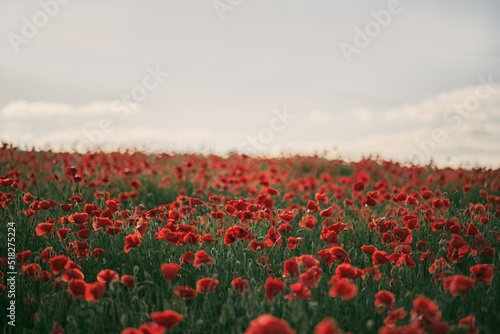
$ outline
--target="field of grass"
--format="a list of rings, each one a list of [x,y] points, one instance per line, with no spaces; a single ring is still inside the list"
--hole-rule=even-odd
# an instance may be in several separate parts
[[[432,166],[405,166],[388,161],[366,160],[350,163],[313,156],[299,156],[267,159],[235,155],[225,157],[190,154],[168,154],[148,155],[136,152],[82,154],[22,151],[5,145],[0,150],[0,298],[2,331],[8,333],[211,333],[449,333],[497,333],[500,326],[500,276],[497,272],[500,261],[500,169],[439,169]],[[14,299],[15,312],[7,310]]]

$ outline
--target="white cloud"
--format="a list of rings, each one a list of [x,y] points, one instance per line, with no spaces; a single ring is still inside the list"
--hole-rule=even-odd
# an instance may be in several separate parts
[[[124,105],[118,105],[119,101],[97,101],[77,106],[73,106],[69,104],[56,102],[38,101],[14,100],[5,105],[1,110],[0,115],[7,120],[23,119],[21,120],[38,119],[52,117],[87,116],[102,115],[107,115],[120,112],[120,106],[122,109]],[[128,106],[130,112],[140,112],[141,108],[137,103],[130,103]]]
[[[450,113],[450,105],[463,104],[474,97],[479,86],[470,86],[443,92],[414,104],[406,104],[391,108],[384,114],[383,110],[372,108],[356,109],[348,115],[336,116],[334,123],[329,113],[318,109],[305,114],[309,116],[309,122],[292,124],[290,130],[282,132],[267,146],[263,154],[278,154],[282,152],[309,154],[327,151],[330,157],[342,156],[349,159],[356,159],[364,156],[380,154],[384,158],[427,164],[431,159],[439,165],[480,164],[500,167],[500,85],[492,86],[488,98],[478,100],[477,108],[464,113],[457,109]],[[222,127],[212,130],[206,123],[194,119],[189,123],[178,121],[175,115],[160,117],[154,112],[140,112],[138,107],[127,119],[121,119],[110,110],[111,102],[95,102],[77,106],[60,103],[12,101],[1,110],[0,139],[19,146],[52,147],[68,150],[74,148],[100,148],[109,150],[127,146],[139,147],[146,150],[199,150],[202,146],[222,154],[233,147],[234,132],[242,131],[244,125],[239,128],[227,124],[227,135]],[[319,124],[327,122],[332,131],[318,131]],[[109,118],[112,124],[104,130],[100,128],[101,121]],[[67,115],[79,115],[77,121]]]
[[[370,122],[373,118],[373,112],[369,109],[363,108],[365,109],[355,109],[357,110],[353,111],[352,116],[357,120],[363,122]]]
[[[336,157],[340,154],[347,159],[357,159],[363,156],[376,155],[404,162],[411,162],[426,164],[432,160],[438,165],[450,165],[455,166],[480,164],[500,167],[500,85],[491,85],[489,92],[483,86],[470,86],[443,92],[414,104],[405,104],[392,108],[384,114],[380,109],[357,109],[351,112],[352,119],[341,118],[342,128],[355,128],[352,122],[365,121],[364,130],[353,133],[345,133],[341,136],[320,140],[317,135],[310,136],[308,141],[302,141],[292,138],[285,144],[269,145],[268,153],[275,154],[282,152],[297,152],[307,154],[326,151],[329,157]],[[467,109],[467,102],[475,100],[479,101],[473,108]],[[311,126],[302,130],[314,134],[315,129]],[[478,87],[482,87],[480,93],[484,98],[477,98]],[[379,113],[386,117],[375,117]]]
[[[1,115],[6,119],[21,119],[45,117],[72,115],[74,108],[67,104],[61,103],[54,103],[43,101],[30,102],[23,100],[19,100],[15,101],[12,101],[2,108]]]
[[[424,122],[443,121],[446,113],[452,110],[456,113],[464,109],[466,113],[469,107],[471,115],[473,113],[475,118],[487,119],[493,113],[498,114],[500,106],[500,85],[496,84],[492,84],[487,86],[481,84],[476,86],[468,86],[448,91],[429,97],[418,103],[414,104],[407,104],[385,111],[385,119],[389,121],[415,121]]]
[[[31,102],[19,100],[10,102],[0,110],[0,116],[3,120],[0,124],[0,141],[8,142],[20,147],[52,148],[58,150],[67,150],[76,149],[80,151],[99,148],[107,150],[111,150],[123,147],[140,147],[147,150],[170,149],[185,149],[198,147],[200,142],[208,142],[211,135],[211,130],[199,126],[175,127],[163,122],[151,122],[151,126],[145,126],[146,115],[138,104],[131,105],[130,112],[125,118],[123,104],[118,107],[114,101],[98,101],[76,106],[62,103],[41,101]]]

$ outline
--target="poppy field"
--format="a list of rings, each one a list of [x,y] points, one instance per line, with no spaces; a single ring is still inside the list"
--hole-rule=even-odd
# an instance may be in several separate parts
[[[347,162],[315,156],[252,157],[236,154],[225,156],[189,154],[147,154],[136,152],[76,154],[21,150],[4,144],[0,151],[0,215],[1,219],[0,290],[2,332],[11,333],[348,333],[497,333],[500,326],[500,252],[500,169],[458,169],[408,165],[375,159]],[[14,318],[8,309],[14,300]]]

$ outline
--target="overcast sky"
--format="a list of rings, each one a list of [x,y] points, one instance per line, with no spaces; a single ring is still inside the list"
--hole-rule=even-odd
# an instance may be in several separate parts
[[[233,150],[256,154],[275,154],[282,151],[304,153],[322,152],[354,159],[362,155],[379,154],[384,158],[425,163],[432,158],[437,164],[500,166],[500,1],[426,1],[422,0],[360,1],[249,0],[107,1],[48,0],[30,1],[0,0],[0,139],[21,146],[86,149],[134,146],[149,150],[185,150],[223,153]]]

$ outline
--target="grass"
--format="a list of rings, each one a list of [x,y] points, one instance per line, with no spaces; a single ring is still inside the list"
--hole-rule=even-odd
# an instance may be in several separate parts
[[[468,333],[465,329],[457,326],[459,319],[474,314],[480,333],[495,333],[500,323],[500,278],[496,271],[491,285],[478,283],[467,293],[454,297],[439,284],[435,284],[428,270],[432,261],[418,261],[417,240],[427,241],[436,258],[446,257],[446,243],[452,236],[447,229],[432,232],[423,208],[393,201],[394,190],[419,193],[424,186],[435,192],[429,202],[419,198],[419,204],[431,209],[430,201],[438,197],[451,199],[449,210],[435,210],[436,219],[456,219],[464,227],[473,221],[484,235],[484,241],[496,250],[494,257],[470,254],[458,263],[451,263],[452,273],[470,277],[469,267],[478,263],[491,263],[498,267],[500,261],[498,236],[490,232],[500,230],[500,219],[495,214],[499,202],[491,203],[479,192],[484,189],[491,197],[500,195],[500,172],[496,170],[442,170],[432,167],[403,166],[388,162],[383,165],[371,160],[349,163],[312,157],[295,157],[270,159],[246,158],[234,155],[227,158],[186,155],[103,154],[85,155],[22,151],[4,146],[0,151],[0,176],[14,170],[19,172],[18,187],[0,187],[1,192],[14,194],[14,200],[1,211],[1,256],[6,257],[6,222],[13,221],[16,227],[16,252],[32,250],[28,263],[36,263],[49,272],[49,265],[41,260],[40,252],[50,245],[56,254],[65,254],[81,267],[86,283],[94,282],[100,270],[109,269],[135,277],[135,287],[128,289],[119,281],[106,284],[105,295],[96,303],[73,298],[64,285],[56,288],[53,275],[48,281],[37,282],[35,278],[18,274],[16,278],[16,327],[8,326],[4,318],[0,321],[3,331],[17,333],[48,333],[57,321],[67,333],[116,333],[151,321],[151,312],[173,309],[185,317],[173,331],[181,333],[243,333],[252,320],[263,314],[270,314],[287,321],[297,333],[310,333],[324,317],[332,317],[344,331],[359,333],[375,333],[382,327],[386,312],[378,313],[374,305],[375,293],[383,289],[394,292],[397,307],[402,307],[410,314],[414,298],[423,295],[436,302],[442,312],[442,321],[448,322],[453,332]],[[240,240],[229,246],[223,243],[224,230],[233,225],[248,226],[258,241],[263,241],[271,224],[268,219],[243,223],[236,217],[226,215],[223,222],[218,222],[209,215],[214,205],[197,206],[195,214],[181,220],[179,224],[194,224],[200,236],[210,232],[216,242],[191,245],[174,245],[152,238],[160,226],[165,226],[165,220],[152,216],[141,246],[124,253],[124,235],[134,233],[134,226],[126,226],[121,234],[110,236],[102,230],[92,231],[86,241],[91,249],[104,248],[105,254],[96,260],[90,256],[80,260],[68,249],[71,241],[78,240],[76,224],[67,225],[73,230],[66,240],[59,239],[54,231],[62,227],[59,223],[48,237],[38,236],[33,232],[39,223],[83,211],[83,204],[75,204],[68,213],[58,206],[49,210],[37,210],[32,218],[23,213],[30,206],[21,200],[28,191],[40,200],[53,198],[58,204],[67,203],[69,197],[76,195],[104,210],[107,202],[94,196],[97,190],[108,192],[112,198],[133,190],[129,185],[134,179],[142,182],[135,199],[121,200],[120,210],[134,210],[141,204],[148,210],[177,201],[179,190],[184,190],[187,196],[200,198],[208,204],[210,195],[223,195],[230,199],[244,198],[253,203],[257,197],[250,188],[255,188],[260,194],[268,185],[280,191],[280,195],[274,197],[273,216],[294,204],[299,208],[292,223],[293,230],[282,237],[303,236],[303,242],[294,249],[288,249],[286,243],[257,252],[248,249],[248,241]],[[379,267],[383,277],[377,281],[370,277],[353,281],[358,288],[357,296],[349,301],[330,297],[328,281],[335,273],[336,263],[331,268],[321,261],[322,277],[317,287],[311,289],[312,300],[286,300],[283,296],[290,292],[289,285],[297,279],[287,280],[285,289],[272,304],[265,299],[264,283],[269,276],[282,277],[284,260],[305,254],[317,255],[318,251],[332,246],[320,239],[322,218],[316,213],[309,213],[318,218],[318,224],[310,232],[298,226],[306,204],[320,189],[328,193],[328,203],[319,203],[322,209],[335,204],[334,221],[344,221],[352,229],[341,232],[339,242],[350,256],[352,265],[361,269],[372,266],[371,257],[361,252],[360,246],[371,244],[391,254],[394,248],[382,241],[381,234],[370,230],[368,224],[372,218],[385,217],[402,225],[402,209],[417,215],[421,229],[412,231],[415,268],[386,264]],[[184,263],[180,275],[172,282],[165,281],[159,267],[164,263],[178,263],[183,253],[204,249],[214,260],[214,264],[195,267]],[[389,199],[373,207],[365,207],[350,187],[362,173],[371,176],[362,195],[375,189],[377,182],[382,181],[389,185],[381,194],[390,194]],[[174,285],[188,285],[194,288],[198,278],[213,277],[221,281],[213,293],[200,294],[192,300],[181,300],[173,294]],[[229,283],[237,277],[248,278],[252,291],[240,296]],[[65,175],[65,168],[72,165],[85,171],[84,181],[75,182]],[[487,205],[485,214],[463,215],[470,203]],[[0,294],[1,309],[7,308],[8,299],[6,290]],[[291,201],[283,201],[283,195],[293,190],[297,196]],[[262,255],[272,260],[267,267],[257,263]],[[183,166],[183,178],[176,178],[175,166]],[[478,224],[479,216],[488,216],[489,224]],[[465,194],[461,189],[466,182],[473,188]],[[474,241],[462,233],[463,239],[474,248]],[[347,206],[343,200],[354,198],[354,206]],[[322,174],[328,174],[330,181],[322,181]],[[409,314],[400,324],[410,323]],[[29,176],[32,171],[37,180],[36,184]],[[435,182],[441,177],[448,181]],[[188,161],[195,167],[188,169]],[[125,173],[125,167],[134,172]],[[4,277],[0,283],[7,284]]]

